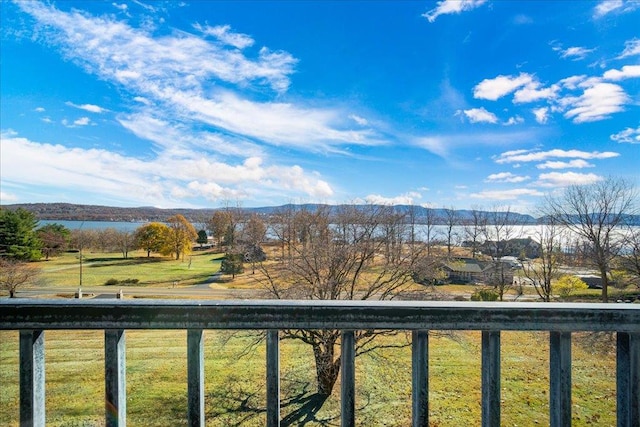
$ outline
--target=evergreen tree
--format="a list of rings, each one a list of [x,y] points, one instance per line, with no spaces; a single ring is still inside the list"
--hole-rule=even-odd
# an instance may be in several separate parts
[[[36,233],[38,222],[34,214],[22,208],[15,209],[17,210],[0,209],[0,256],[25,261],[37,260],[42,257],[41,250],[42,244]]]

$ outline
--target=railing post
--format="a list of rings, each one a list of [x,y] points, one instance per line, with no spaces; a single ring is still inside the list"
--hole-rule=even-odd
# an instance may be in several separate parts
[[[500,378],[500,331],[482,331],[482,425],[484,427],[500,427],[500,409],[501,401]]]
[[[558,332],[550,331],[550,427],[562,427],[571,425],[571,385],[572,381],[571,374],[571,332]]]
[[[617,332],[617,427],[640,427],[640,334],[636,333],[629,333]]]
[[[279,364],[279,330],[267,330],[266,353],[266,375],[267,387],[266,391],[267,411],[267,427],[276,427],[280,426],[280,387]]]
[[[420,330],[414,330],[412,333],[412,427],[428,427],[428,407],[428,335],[428,331]]]
[[[199,329],[189,329],[187,332],[187,357],[188,407],[187,411],[188,421],[188,425],[193,427],[197,426],[204,427],[205,423],[204,400],[204,358],[203,331]]]
[[[125,330],[105,330],[105,419],[107,427],[122,427],[126,426],[126,355]]]
[[[355,335],[353,330],[342,331],[341,338],[341,427],[351,427],[355,426]]]
[[[20,330],[20,337],[19,353],[20,357],[20,425],[28,427],[45,427],[45,367],[44,344],[44,331],[40,330]]]

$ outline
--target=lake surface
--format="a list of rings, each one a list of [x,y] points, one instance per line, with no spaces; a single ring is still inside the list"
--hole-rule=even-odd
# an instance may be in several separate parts
[[[81,229],[85,230],[94,229],[101,230],[109,228],[113,228],[119,231],[134,231],[139,227],[148,223],[149,222],[128,222],[106,221],[81,221],[59,220],[39,220],[39,226],[56,223],[64,226],[70,230],[76,230]]]
[[[76,230],[81,229],[86,230],[90,229],[101,230],[109,228],[113,228],[119,231],[128,231],[133,232],[139,227],[150,222],[101,221],[82,221],[60,220],[39,220],[40,226],[53,223],[61,224],[71,230]],[[513,226],[509,238],[525,238],[530,237],[539,242],[539,236],[543,226],[539,225],[518,225]],[[441,225],[436,225],[431,228],[430,241],[438,240],[442,241],[446,239],[447,233],[447,226]],[[453,243],[459,246],[464,240],[468,240],[464,226],[454,226],[452,231]],[[557,236],[560,243],[564,248],[576,240],[576,236],[565,231],[564,235]],[[427,227],[424,225],[416,225],[415,231],[417,240],[426,241],[427,233]],[[267,238],[274,239],[277,237],[267,230]],[[480,242],[484,241],[484,236],[480,236]],[[631,227],[637,230],[638,226]]]

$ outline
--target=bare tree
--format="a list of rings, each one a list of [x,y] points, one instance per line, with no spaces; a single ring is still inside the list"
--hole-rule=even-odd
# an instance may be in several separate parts
[[[6,257],[0,257],[0,288],[8,292],[10,298],[14,298],[18,288],[33,283],[39,274],[39,270],[26,262],[8,258]]]
[[[560,197],[549,196],[546,200],[547,207],[546,214],[555,218],[558,223],[589,243],[590,260],[599,271],[602,282],[602,302],[608,302],[609,274],[611,261],[617,254],[623,242],[621,228],[629,214],[635,213],[637,200],[637,192],[632,183],[620,178],[609,177],[601,181],[588,185],[574,185],[567,187]]]
[[[433,209],[426,207],[425,210],[425,240],[427,248],[427,255],[431,256],[432,241],[434,237],[435,231],[435,227],[437,220],[436,215]]]
[[[295,232],[294,227],[294,220],[295,212],[291,205],[288,205],[277,210],[269,219],[269,228],[272,234],[273,234],[280,244],[281,252],[281,259],[284,261],[286,255],[291,256],[291,245],[294,240],[294,236]]]
[[[508,242],[513,239],[518,237],[520,232],[510,207],[501,208],[496,206],[487,215],[487,220],[484,226],[483,232],[485,239],[485,244],[490,250],[494,270],[491,278],[490,283],[498,293],[500,301],[504,301],[504,295],[513,286],[513,276],[510,265],[504,262],[502,258],[508,254]]]
[[[296,241],[290,244],[291,252],[281,264],[262,264],[260,279],[271,295],[276,298],[335,300],[341,299],[358,300],[374,299],[379,300],[392,299],[412,283],[412,273],[420,252],[404,247],[399,249],[400,241],[396,240],[393,247],[386,240],[385,230],[393,230],[394,240],[398,235],[402,222],[388,207],[372,206],[363,207],[353,206],[340,206],[334,216],[330,208],[322,207],[296,215]],[[312,347],[315,360],[318,394],[325,396],[330,395],[338,376],[341,361],[337,349],[340,333],[335,330],[288,330],[283,332],[283,338],[300,340]],[[372,338],[381,331],[360,331],[356,333],[357,354],[364,352],[370,347]]]
[[[537,261],[523,260],[523,275],[534,287],[537,293],[543,301],[550,302],[553,294],[552,282],[559,277],[559,266],[562,255],[561,249],[562,237],[562,233],[561,228],[557,225],[551,216],[545,223],[541,224],[534,238],[540,245],[540,255]]]
[[[619,265],[624,272],[630,276],[630,282],[640,289],[640,229],[637,227],[628,226],[626,231],[624,244],[625,248],[624,254],[619,259]]]
[[[486,215],[477,207],[472,207],[470,219],[464,222],[464,230],[465,238],[471,248],[473,258],[476,258],[479,248],[481,238],[486,227]]]
[[[264,239],[266,234],[266,224],[259,215],[253,213],[243,227],[243,238],[246,242],[245,245],[245,255],[248,255],[248,259],[252,265],[252,273],[255,273],[255,264],[264,258],[264,252],[260,246]]]
[[[455,244],[459,236],[458,235],[456,229],[457,226],[460,225],[460,216],[458,212],[452,207],[448,209],[444,209],[445,215],[444,213],[445,233],[445,238],[447,249],[447,255],[450,259],[452,255],[452,248]]]
[[[127,259],[130,251],[135,247],[135,240],[133,232],[124,230],[119,230],[116,235],[116,243],[119,250],[122,254],[123,258]]]

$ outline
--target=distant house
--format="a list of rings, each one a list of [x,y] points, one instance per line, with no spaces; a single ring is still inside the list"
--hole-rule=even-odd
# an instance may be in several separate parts
[[[505,256],[520,257],[524,255],[527,258],[539,258],[541,251],[541,244],[530,238],[518,238],[516,239],[504,240],[499,242],[487,240],[480,247],[481,253],[491,256],[493,256],[497,253]]]
[[[498,274],[505,274],[505,283],[512,283],[513,279],[513,270],[507,263],[497,263],[489,261],[482,261],[470,258],[458,258],[444,263],[443,268],[449,282],[468,283],[491,283],[495,282]]]

